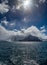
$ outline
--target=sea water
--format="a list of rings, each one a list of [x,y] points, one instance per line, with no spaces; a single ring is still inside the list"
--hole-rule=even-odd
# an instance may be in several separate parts
[[[0,41],[0,65],[47,65],[47,42],[12,42]]]

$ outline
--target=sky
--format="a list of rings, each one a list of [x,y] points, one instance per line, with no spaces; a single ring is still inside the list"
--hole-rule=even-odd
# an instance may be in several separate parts
[[[35,33],[38,33],[36,32],[36,28],[37,28],[37,30],[39,30],[40,33],[41,33],[42,37],[44,36],[45,39],[47,39],[47,0],[0,0],[0,36],[1,38],[0,39],[4,36],[5,38],[7,37],[7,34],[6,34],[6,37],[4,36],[4,33],[7,33],[3,31],[5,30],[10,32],[11,30],[12,34],[13,34],[13,31],[16,34],[16,33],[21,34],[21,33],[18,33],[19,31],[21,31],[21,30],[24,31],[24,32],[27,31],[28,32],[27,30],[29,29],[29,33],[32,33],[32,31],[34,32],[35,29]],[[1,34],[1,33],[3,33]],[[31,32],[30,32],[31,31]],[[34,35],[35,35],[35,34]],[[39,34],[38,35],[39,35]],[[4,39],[4,38],[3,39]]]

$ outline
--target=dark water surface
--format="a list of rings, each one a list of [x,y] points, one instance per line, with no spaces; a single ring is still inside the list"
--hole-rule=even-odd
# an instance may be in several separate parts
[[[0,41],[0,65],[47,65],[47,42],[7,42],[3,41],[5,42]]]

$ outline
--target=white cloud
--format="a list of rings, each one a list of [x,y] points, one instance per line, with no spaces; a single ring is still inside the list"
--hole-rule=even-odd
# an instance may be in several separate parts
[[[9,26],[10,29],[14,29],[16,25],[16,22],[9,22],[8,26]]]
[[[9,7],[5,2],[1,2],[3,3],[0,3],[0,12],[1,14],[6,13],[9,11]]]
[[[47,39],[47,35],[43,32],[40,31],[42,30],[39,30],[36,26],[32,26],[26,29],[21,29],[21,31],[17,30],[17,31],[12,30],[14,31],[9,30],[11,31],[5,29],[4,27],[0,25],[0,40],[7,40],[9,38],[14,35],[14,36],[18,35],[19,36],[18,39],[20,39],[21,37],[21,39],[28,35],[32,35],[42,39]]]
[[[43,27],[40,27],[40,29],[45,29],[45,26],[41,26]]]
[[[14,4],[11,10],[12,12],[16,12],[16,6]]]
[[[9,22],[5,20],[4,20],[0,22],[2,23],[1,24],[9,25],[8,24]]]
[[[0,40],[6,40],[8,37],[8,33],[6,29],[2,26],[0,24]]]
[[[21,10],[20,9],[22,5],[20,4],[16,7],[17,10]]]
[[[22,21],[22,22],[26,23],[30,22],[30,18],[27,16],[23,18]]]
[[[30,34],[34,36],[36,36],[42,39],[47,39],[47,37],[44,32],[45,31],[47,30],[43,30],[43,31],[38,29],[36,26],[32,26],[30,27],[26,30],[25,29],[25,33]]]
[[[8,3],[8,0],[5,0],[2,2],[7,3]]]
[[[0,24],[0,40],[6,40],[13,35],[16,35],[16,32],[7,30],[2,26]]]
[[[29,22],[29,18],[25,17],[22,19],[22,22],[27,23]]]
[[[43,33],[46,32],[46,29],[44,29],[40,31]]]
[[[44,30],[39,30],[36,26],[32,26],[26,29],[23,29],[17,33],[20,35],[22,34],[24,36],[31,34],[32,35],[42,39],[47,39],[47,35],[45,35],[46,30],[42,29]]]
[[[46,0],[39,0],[39,3],[45,3]]]
[[[40,27],[40,29],[42,33],[46,32],[45,26],[41,26],[43,27]]]
[[[9,26],[15,26],[17,24],[14,22],[9,24],[11,25]]]
[[[38,4],[34,4],[34,6],[38,8],[40,6]]]
[[[12,21],[10,22],[6,20],[6,18],[5,16],[3,21],[1,21],[1,25],[4,24],[5,26],[9,26],[9,28],[14,28],[16,26],[16,22],[13,21],[12,23]]]

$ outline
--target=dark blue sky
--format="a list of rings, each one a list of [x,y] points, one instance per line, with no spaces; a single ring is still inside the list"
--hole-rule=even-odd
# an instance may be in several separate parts
[[[21,29],[21,28],[27,28],[33,25],[37,26],[39,29],[40,27],[45,26],[47,30],[47,0],[44,1],[44,0],[32,0],[33,2],[30,3],[31,4],[32,3],[32,5],[30,5],[31,7],[29,7],[29,9],[28,8],[29,5],[28,6],[25,5],[23,5],[23,3],[20,3],[22,0],[20,0],[20,2],[18,0],[0,0],[0,6],[4,1],[6,5],[8,5],[8,7],[7,7],[8,11],[6,12],[5,13],[3,12],[3,13],[1,13],[1,9],[0,9],[0,24],[6,28],[6,29],[9,29],[9,30],[12,29],[13,30],[13,29]],[[6,26],[5,22],[2,22],[2,21],[6,21],[8,23]],[[20,6],[18,10],[18,6]],[[26,8],[23,7],[25,6]],[[24,4],[26,4],[26,2]],[[23,6],[22,6],[23,5]]]

